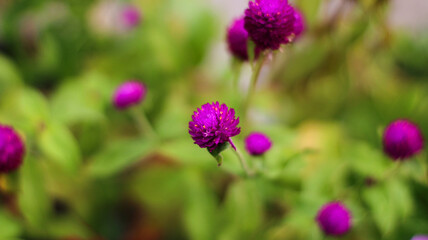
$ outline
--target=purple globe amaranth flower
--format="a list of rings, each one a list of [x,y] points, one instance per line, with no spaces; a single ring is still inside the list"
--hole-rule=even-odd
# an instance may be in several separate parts
[[[233,108],[229,109],[225,104],[214,103],[207,103],[203,105],[194,112],[192,116],[192,121],[189,122],[189,133],[194,141],[194,143],[198,145],[202,148],[207,148],[211,152],[225,143],[228,142],[234,147],[233,143],[231,141],[231,137],[238,135],[241,129],[236,126],[239,124],[239,117],[235,118],[235,112]]]
[[[325,235],[336,236],[340,236],[345,234],[349,231],[352,226],[351,214],[349,210],[345,206],[339,202],[332,202],[325,204],[319,211],[316,220],[319,226]]]
[[[407,120],[400,119],[393,122],[388,125],[384,132],[383,139],[383,146],[384,152],[394,160],[403,160],[413,156],[422,150],[424,143],[422,134],[417,125]]]
[[[281,44],[285,44],[290,42],[289,38],[292,37],[294,29],[295,15],[294,9],[289,5],[287,0],[254,0],[249,2],[249,8],[245,10],[244,26],[250,37],[254,42],[258,48],[262,50],[269,49],[275,50],[279,48]]]
[[[25,146],[19,135],[15,131],[12,127],[7,126],[3,125],[0,125],[0,173],[4,173],[12,171],[18,168],[21,164],[23,160],[25,153]]]
[[[304,31],[305,29],[305,22],[303,14],[298,10],[299,9],[294,8],[294,12],[295,20],[293,28],[294,28],[293,32],[295,39],[299,38]]]
[[[272,144],[270,140],[267,136],[262,133],[256,132],[254,132],[247,136],[245,140],[245,145],[246,149],[251,155],[255,155],[255,156],[264,154],[267,151],[271,148]]]
[[[116,90],[113,97],[113,102],[117,109],[124,109],[134,105],[138,104],[143,100],[145,96],[147,91],[145,86],[141,83],[136,81],[128,81],[119,86]]]
[[[141,19],[141,14],[139,10],[139,9],[134,6],[130,5],[124,7],[121,13],[121,19],[125,27],[130,28],[132,28],[136,26],[140,23]]]
[[[228,29],[227,34],[227,42],[229,50],[232,54],[232,55],[241,60],[244,61],[248,60],[249,56],[248,55],[248,33],[246,29],[244,27],[244,18],[242,17],[234,21]],[[259,51],[256,47],[254,55],[257,57],[259,53]]]
[[[428,240],[428,235],[416,235],[414,236],[413,236],[411,240]]]

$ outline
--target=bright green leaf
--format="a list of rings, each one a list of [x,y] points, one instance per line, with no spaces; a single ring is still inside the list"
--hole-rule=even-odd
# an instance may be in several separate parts
[[[131,140],[124,140],[115,142],[108,146],[98,154],[92,159],[88,170],[91,175],[98,177],[108,177],[118,173],[126,168],[131,166],[137,162],[145,157],[149,152],[153,150],[154,146],[154,142],[150,140],[146,139],[133,139]]]
[[[80,165],[81,161],[81,157],[79,148],[77,143],[74,137],[68,129],[64,125],[53,123],[48,125],[41,133],[39,137],[38,144],[43,153],[51,160],[55,162],[60,166],[66,171],[72,173],[77,171]]]

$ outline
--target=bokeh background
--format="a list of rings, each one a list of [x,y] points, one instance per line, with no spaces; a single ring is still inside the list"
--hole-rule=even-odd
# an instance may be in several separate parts
[[[224,165],[219,167],[207,151],[194,145],[187,128],[193,111],[205,102],[222,101],[242,114],[241,102],[247,91],[251,69],[245,62],[240,68],[228,53],[225,41],[226,29],[232,20],[242,15],[248,2],[244,0],[165,0],[105,1],[0,0],[0,123],[11,125],[25,138],[27,153],[23,166],[15,173],[0,176],[0,240],[98,239],[150,240],[165,239],[219,240],[258,239],[324,239],[314,219],[320,206],[331,200],[342,200],[352,211],[354,227],[343,239],[366,240],[406,240],[417,234],[428,234],[428,187],[425,175],[427,160],[425,153],[407,161],[391,174],[395,164],[383,154],[381,141],[383,128],[396,118],[407,118],[418,124],[428,137],[428,2],[423,0],[296,0],[291,3],[303,11],[306,21],[306,31],[302,37],[273,54],[264,66],[248,117],[240,117],[245,124],[240,135],[234,138],[238,147],[244,151],[243,140],[251,131],[263,131],[273,140],[273,148],[261,159],[244,154],[251,166],[264,161],[265,174],[247,179],[232,151],[224,151]],[[158,136],[154,139],[140,135],[129,112],[115,110],[111,101],[114,89],[129,78],[139,80],[148,87],[148,95],[139,108],[146,113]],[[126,26],[121,22],[120,13],[124,6],[133,6],[142,14],[138,25]]]

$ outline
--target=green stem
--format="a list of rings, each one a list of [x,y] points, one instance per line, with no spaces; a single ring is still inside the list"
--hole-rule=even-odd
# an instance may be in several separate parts
[[[402,163],[403,162],[399,160],[397,161],[396,161],[395,165],[385,173],[382,179],[382,180],[386,180],[391,177],[395,175],[397,172]]]
[[[156,137],[156,134],[154,130],[143,111],[137,108],[132,108],[131,107],[130,112],[135,121],[137,125],[138,131],[139,129],[140,134],[144,135],[148,134],[147,135],[151,137]]]
[[[266,57],[266,55],[262,55],[264,54],[262,52],[260,57],[259,55],[259,58],[256,64],[253,68],[250,85],[249,88],[246,98],[243,105],[243,116],[246,116],[248,109],[251,103],[252,98],[254,94],[255,89],[260,72]]]
[[[254,171],[251,170],[248,165],[245,159],[239,150],[236,148],[234,152],[238,158],[239,161],[243,169],[248,177],[254,176]]]
[[[242,69],[242,63],[240,62],[234,62],[233,65],[233,87],[235,91],[235,93],[237,93],[239,89],[239,80],[241,75]]]
[[[424,157],[418,157],[418,159],[420,163],[423,170],[423,172],[424,178],[427,184],[428,184],[428,167],[427,162]]]

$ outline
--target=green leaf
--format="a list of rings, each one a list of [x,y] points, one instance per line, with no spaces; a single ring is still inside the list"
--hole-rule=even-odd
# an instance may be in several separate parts
[[[42,232],[47,223],[47,219],[50,213],[50,207],[49,198],[46,191],[43,177],[38,165],[37,160],[30,158],[26,158],[20,170],[19,175],[19,183],[20,189],[18,193],[18,201],[21,212],[31,228],[38,233]]]
[[[33,132],[38,129],[48,121],[50,116],[49,110],[48,103],[44,96],[39,92],[35,90],[28,88],[20,89],[16,91],[8,92],[6,97],[8,101],[1,102],[1,107],[2,111],[0,111],[4,116],[2,117],[2,121],[9,124],[22,128],[29,132]]]
[[[71,79],[60,86],[58,90],[53,94],[51,102],[52,110],[52,115],[55,116],[56,120],[69,124],[77,123],[83,121],[98,122],[106,118],[103,113],[105,105],[110,103],[111,92],[113,91],[111,80],[101,74],[94,72],[96,73],[88,73],[76,79]]]
[[[118,173],[128,167],[129,167],[145,157],[148,153],[154,149],[155,143],[147,139],[133,139],[131,140],[124,140],[115,142],[108,146],[98,154],[92,159],[88,169],[89,173],[93,176],[100,177],[108,177]]]
[[[185,226],[189,235],[189,239],[196,240],[203,240],[216,239],[215,237],[217,226],[216,227],[218,216],[216,209],[217,204],[214,194],[200,172],[194,170],[190,170],[186,172],[188,194],[187,194],[188,198],[183,217],[184,219]]]
[[[210,168],[214,165],[211,156],[205,150],[201,148],[197,145],[195,145],[190,137],[179,139],[175,141],[170,141],[166,143],[162,144],[162,146],[157,150],[162,154],[172,158],[183,164],[186,164],[194,166],[208,167]]]
[[[225,204],[224,220],[222,218],[222,224],[225,228],[218,239],[226,240],[227,239],[248,239],[259,231],[259,229],[263,221],[263,211],[262,200],[257,186],[255,181],[239,181],[230,187]]]
[[[53,161],[65,170],[66,172],[73,173],[77,171],[81,163],[81,156],[79,148],[77,143],[74,137],[71,133],[68,128],[60,124],[53,123],[46,126],[39,136],[38,144],[41,150],[49,159]]]
[[[377,186],[365,190],[363,193],[363,198],[368,205],[373,218],[378,227],[383,234],[386,235],[390,234],[395,228],[398,222],[399,215],[393,200],[386,190],[384,186]]]
[[[308,25],[312,26],[318,23],[318,13],[320,8],[321,2],[321,0],[300,0],[299,2],[298,0],[298,5],[305,17],[305,21],[306,21]]]
[[[16,86],[21,84],[21,78],[16,68],[11,61],[10,61],[2,55],[0,53],[0,98],[8,91],[12,88]]]
[[[0,224],[1,228],[0,235],[0,239],[8,239],[14,237],[16,237],[20,235],[22,231],[22,229],[18,221],[11,216],[7,213],[2,210],[0,212]]]

